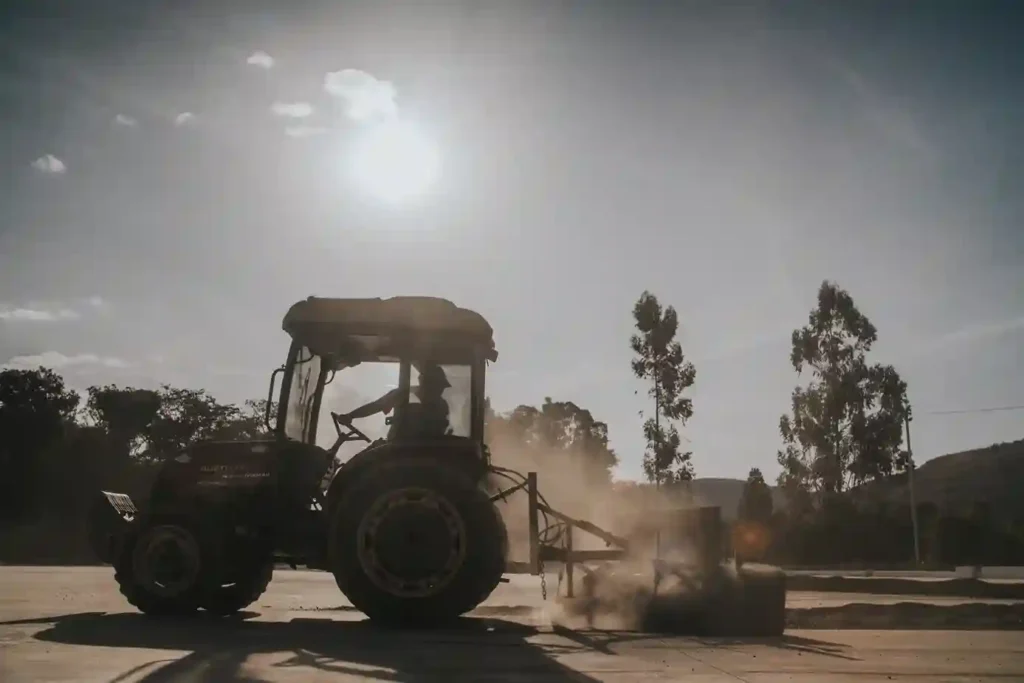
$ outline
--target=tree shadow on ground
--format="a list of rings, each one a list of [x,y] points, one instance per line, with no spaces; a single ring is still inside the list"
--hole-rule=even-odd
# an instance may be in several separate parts
[[[561,655],[584,652],[585,648],[573,643],[555,644],[550,637],[529,641],[540,632],[534,627],[504,620],[464,618],[445,628],[426,631],[384,629],[365,621],[347,621],[324,618],[299,618],[284,622],[250,621],[251,613],[235,620],[198,617],[185,619],[153,619],[137,613],[84,613],[4,622],[0,625],[48,625],[33,637],[43,641],[84,646],[189,651],[186,656],[158,661],[122,674],[115,681],[141,675],[136,680],[147,683],[186,681],[193,683],[262,683],[256,668],[306,668],[309,674],[324,673],[378,681],[415,682],[466,680],[523,680],[558,683],[596,683],[596,679],[571,669],[556,660]]]

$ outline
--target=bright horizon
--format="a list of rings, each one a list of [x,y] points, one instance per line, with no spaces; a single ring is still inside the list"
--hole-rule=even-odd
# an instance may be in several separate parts
[[[4,9],[3,113],[12,144],[2,166],[4,198],[0,224],[0,365],[54,367],[77,390],[93,384],[202,386],[225,402],[261,397],[288,344],[279,323],[290,303],[308,296],[439,295],[483,314],[492,323],[500,356],[489,374],[489,393],[498,411],[551,398],[574,402],[608,423],[622,478],[639,478],[645,388],[629,371],[632,304],[646,288],[679,312],[683,350],[697,368],[693,417],[682,431],[698,477],[744,477],[752,466],[775,479],[778,423],[798,378],[789,364],[789,334],[805,322],[824,278],[846,288],[880,332],[872,360],[895,365],[909,385],[916,460],[1024,437],[1020,411],[931,413],[1024,405],[1024,202],[1013,181],[1024,171],[1019,115],[1024,102],[1024,56],[1014,38],[1021,10],[994,2],[880,10],[870,3],[772,4],[698,11],[656,3],[449,5],[382,13],[352,2],[311,9],[238,11],[229,23],[199,22],[186,12],[97,3],[59,24],[25,10]],[[351,388],[369,399],[387,390],[368,381]]]

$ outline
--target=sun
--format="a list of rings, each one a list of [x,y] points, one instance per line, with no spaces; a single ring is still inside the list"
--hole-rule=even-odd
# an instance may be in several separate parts
[[[436,181],[440,168],[440,156],[436,147],[426,135],[411,123],[395,119],[389,121],[377,123],[364,130],[356,142],[353,152],[351,169],[357,182],[370,194],[379,199],[394,202],[399,202],[420,196],[430,189]]]

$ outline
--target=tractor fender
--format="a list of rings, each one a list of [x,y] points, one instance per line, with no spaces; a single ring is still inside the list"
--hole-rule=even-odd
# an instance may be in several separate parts
[[[334,507],[344,493],[360,476],[374,465],[397,459],[412,457],[425,457],[448,462],[471,477],[473,481],[481,481],[487,470],[487,465],[479,446],[472,441],[461,439],[441,440],[405,443],[399,442],[387,442],[371,445],[340,466],[334,474],[328,487],[326,498],[328,513],[333,512]]]

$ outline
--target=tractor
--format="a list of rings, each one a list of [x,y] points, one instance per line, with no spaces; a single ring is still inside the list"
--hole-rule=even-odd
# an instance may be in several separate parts
[[[485,370],[497,357],[491,325],[479,314],[437,297],[350,299],[308,297],[290,307],[281,325],[292,341],[284,364],[271,373],[265,418],[267,436],[251,441],[201,441],[166,457],[145,499],[137,505],[127,494],[101,491],[89,521],[91,545],[101,561],[112,566],[119,589],[130,604],[148,615],[179,616],[203,610],[220,615],[234,614],[255,602],[267,588],[276,564],[329,571],[352,605],[376,622],[403,626],[435,626],[470,612],[487,598],[509,572],[544,575],[545,563],[558,563],[567,577],[568,599],[573,599],[575,566],[589,577],[611,576],[608,562],[637,556],[629,541],[552,509],[538,490],[536,473],[522,474],[493,465],[484,438]],[[364,413],[336,414],[324,399],[327,385],[364,362],[397,365],[397,385],[371,409],[389,413],[387,436],[371,439],[353,423]],[[695,564],[671,565],[670,573],[697,577],[693,593],[701,605],[718,605],[713,597],[728,593],[735,604],[742,581],[734,570],[725,582],[718,551],[714,547]],[[519,491],[526,491],[530,539],[529,562],[510,560],[508,533],[499,506]],[[749,579],[771,595],[772,631],[781,631],[785,597],[784,583],[778,572]],[[580,530],[596,535],[608,545],[607,550],[573,550],[573,532]],[[694,526],[691,512],[683,512],[693,536],[719,536],[717,528]],[[360,441],[365,447],[338,465],[339,450]],[[502,478],[511,484],[504,489],[494,483]],[[335,433],[325,442],[324,429]]]

